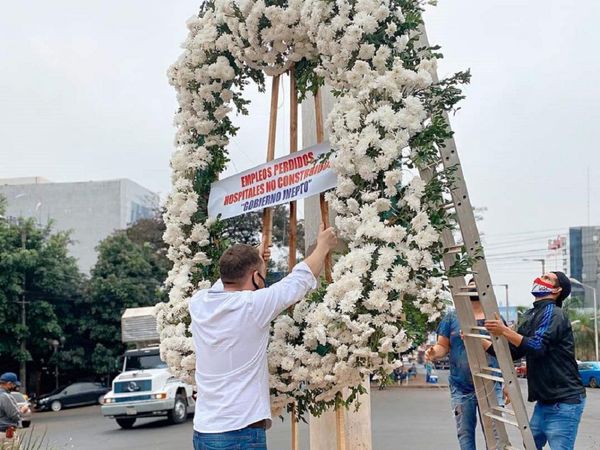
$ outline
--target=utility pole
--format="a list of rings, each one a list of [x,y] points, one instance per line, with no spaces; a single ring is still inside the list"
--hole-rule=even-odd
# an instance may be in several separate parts
[[[21,323],[24,333],[27,328],[26,321],[26,272],[23,267],[23,279],[21,299]],[[26,393],[27,387],[27,361],[23,358],[20,363],[20,379],[23,384]],[[21,238],[21,246],[24,251],[26,248],[26,242],[27,236],[24,222],[22,223]],[[24,335],[21,339],[20,346],[21,354],[25,355],[27,351],[26,346],[26,339]]]
[[[506,312],[506,320],[509,321],[509,312],[510,314],[509,305],[509,292],[508,294],[509,285],[507,284],[495,284],[494,286],[504,287],[505,289]]]
[[[540,258],[538,259],[523,259],[523,261],[531,261],[540,262],[542,266],[542,275],[546,273],[545,266],[545,260],[544,258]]]

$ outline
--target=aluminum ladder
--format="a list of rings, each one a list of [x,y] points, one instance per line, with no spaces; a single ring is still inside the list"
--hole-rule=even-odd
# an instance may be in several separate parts
[[[468,291],[464,277],[449,277],[449,285],[456,309],[462,332],[481,416],[487,449],[518,450],[537,450],[530,428],[525,404],[520,389],[508,343],[504,337],[491,337],[499,365],[499,369],[488,366],[487,355],[480,340],[491,338],[480,333],[484,328],[478,327],[470,303],[470,297],[476,294]],[[479,298],[486,318],[493,319],[500,315],[486,261],[483,257],[480,236],[464,178],[454,138],[445,140],[445,145],[439,149],[439,163],[420,169],[420,175],[426,183],[433,178],[438,167],[454,170],[451,193],[452,201],[446,206],[455,212],[456,221],[462,237],[462,244],[457,245],[453,232],[449,228],[442,233],[442,240],[445,250],[443,261],[446,270],[455,263],[457,255],[464,252],[471,257],[480,256],[471,267],[476,284]],[[495,392],[495,382],[502,382],[509,393],[511,404],[504,407],[499,406]],[[522,438],[522,447],[512,446],[505,425],[512,425],[518,429]],[[421,45],[429,46],[425,30],[422,26],[420,40]],[[433,74],[433,82],[439,82],[437,74]],[[445,114],[445,119],[450,130],[449,116]]]

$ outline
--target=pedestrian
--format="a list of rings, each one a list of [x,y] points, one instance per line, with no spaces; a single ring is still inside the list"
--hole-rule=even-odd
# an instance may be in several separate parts
[[[491,335],[507,337],[513,359],[517,360],[525,356],[527,367],[528,401],[536,402],[530,425],[537,448],[541,450],[547,442],[552,450],[574,450],[578,428],[586,401],[586,392],[579,373],[574,350],[574,339],[570,321],[561,307],[564,299],[568,297],[571,291],[571,282],[565,274],[557,271],[547,273],[535,279],[531,293],[535,297],[532,308],[525,313],[522,323],[516,332],[499,320],[489,320],[484,323]],[[491,342],[485,341],[484,346],[491,355],[495,354]]]
[[[18,450],[19,446],[16,430],[21,426],[21,414],[29,413],[29,409],[26,405],[19,409],[16,401],[10,393],[16,390],[21,385],[15,373],[9,372],[0,375],[0,450],[10,449]]]
[[[451,398],[451,404],[455,419],[460,450],[476,450],[475,432],[478,414],[481,421],[475,390],[464,344],[461,334],[460,324],[456,312],[452,309],[445,316],[439,324],[437,332],[438,336],[437,343],[426,351],[426,360],[433,361],[449,355],[450,372],[449,383]],[[475,283],[472,278],[467,285],[471,293],[470,302],[477,324],[482,327],[485,322],[485,315],[478,297]],[[495,383],[496,395],[499,405],[504,406],[502,387],[501,383]],[[488,359],[488,366],[497,368],[498,364],[495,358],[491,356]]]
[[[225,252],[219,262],[221,279],[209,289],[198,291],[190,300],[193,340],[196,353],[196,368],[195,375],[197,391],[193,443],[195,450],[203,450],[216,448],[255,449],[266,450],[266,431],[271,425],[267,347],[270,335],[270,324],[281,312],[298,302],[311,290],[317,288],[317,279],[323,267],[326,255],[335,247],[337,240],[332,228],[325,229],[321,224],[315,249],[305,260],[294,267],[290,274],[270,287],[266,286],[266,262],[270,255],[269,249],[262,246],[257,249],[247,245],[234,245]]]
[[[417,374],[417,368],[415,363],[413,362],[411,366],[408,371],[408,378],[415,378],[416,380]]]

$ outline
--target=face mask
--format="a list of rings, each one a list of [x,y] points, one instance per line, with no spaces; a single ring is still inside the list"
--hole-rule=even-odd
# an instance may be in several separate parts
[[[261,288],[255,281],[253,276],[252,279],[252,283],[255,289],[256,290],[262,289]],[[263,282],[263,286],[266,287],[266,281],[264,277],[258,272],[256,272],[258,276],[262,281]]]
[[[556,287],[538,277],[534,281],[531,293],[534,296],[538,298],[545,297],[553,294]]]

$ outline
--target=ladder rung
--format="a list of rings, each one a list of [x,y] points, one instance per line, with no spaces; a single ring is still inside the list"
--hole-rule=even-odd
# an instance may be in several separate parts
[[[488,412],[484,415],[494,420],[495,420],[509,424],[519,428],[519,424],[516,422],[501,416],[494,415],[492,412]]]
[[[442,164],[442,160],[438,160],[431,163],[426,166],[425,165],[425,169],[434,169],[441,165]]]
[[[453,295],[453,297],[477,297],[479,294],[477,292],[473,292],[467,291],[469,292],[460,292]]]
[[[472,329],[470,330],[475,331],[481,331],[488,332],[486,328],[482,326],[474,326],[470,328]]]
[[[506,408],[507,407],[500,407],[498,406],[491,408],[501,413],[505,413],[515,416],[515,412],[511,410]]]
[[[488,367],[482,367],[481,370],[485,370],[487,371],[494,372],[502,374],[502,370],[500,368]]]
[[[450,202],[442,205],[443,209],[448,210],[453,209],[455,206],[454,202]]]
[[[504,379],[500,377],[479,372],[480,373],[476,373],[473,375],[482,378],[500,382],[504,382]]]
[[[467,333],[462,336],[467,337],[480,339],[484,339],[489,340],[490,335],[486,335],[475,333]]]
[[[450,254],[457,254],[462,252],[463,246],[464,245],[453,245],[455,246],[450,246],[446,248],[445,249],[445,253]]]

